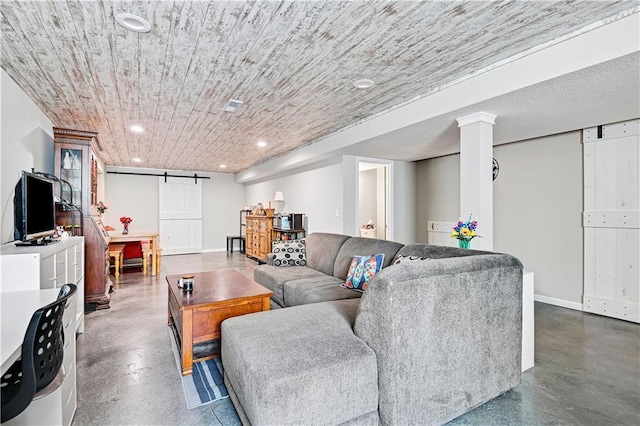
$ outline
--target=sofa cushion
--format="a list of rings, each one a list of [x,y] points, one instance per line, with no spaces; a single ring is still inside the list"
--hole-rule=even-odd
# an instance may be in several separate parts
[[[353,256],[377,255],[381,253],[385,255],[383,264],[383,268],[389,266],[397,252],[404,246],[396,242],[384,240],[356,237],[347,240],[340,249],[336,258],[334,268],[331,274],[335,277],[345,281]]]
[[[384,253],[371,256],[354,256],[347,274],[346,280],[342,286],[348,289],[352,289],[360,291],[364,291],[377,272],[381,271],[384,258]]]
[[[254,270],[254,280],[274,293],[271,298],[281,306],[285,306],[283,291],[283,286],[286,282],[302,278],[308,278],[315,277],[320,278],[325,276],[325,274],[304,266],[295,266],[286,268],[267,265],[259,265]]]
[[[375,411],[378,405],[378,385],[376,357],[372,350],[360,339],[353,334],[352,328],[359,300],[342,300],[332,302],[318,303],[241,316],[228,319],[222,323],[221,338],[221,354],[227,386],[234,391],[233,403],[240,406],[250,424],[339,424]]]
[[[282,241],[274,242],[272,250],[273,256],[272,262],[273,266],[282,266],[286,267],[293,266],[306,266],[307,263],[306,258],[306,249],[304,240],[284,240]]]
[[[394,261],[393,260],[393,265],[404,263],[419,261],[429,260],[429,258],[417,256],[409,255],[397,255]]]
[[[322,277],[317,277],[300,279],[287,282],[284,286],[284,300],[287,306],[294,306],[306,304],[336,300],[350,299],[362,297],[360,292],[341,287],[342,281],[332,276],[326,276]]]
[[[334,264],[338,253],[344,242],[350,238],[349,236],[336,234],[324,233],[312,233],[305,238],[307,251],[307,266],[327,275],[333,275],[334,271]]]
[[[449,258],[465,256],[473,256],[490,254],[494,254],[493,252],[465,249],[461,249],[457,247],[443,246],[420,244],[409,244],[403,247],[397,252],[395,260],[400,256],[414,256],[432,259]]]

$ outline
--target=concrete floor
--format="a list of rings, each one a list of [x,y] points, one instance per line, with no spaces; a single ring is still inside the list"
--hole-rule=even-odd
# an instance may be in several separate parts
[[[174,256],[163,256],[161,274],[153,277],[134,272],[122,274],[114,284],[110,309],[87,314],[85,318],[85,333],[77,338],[77,363],[78,407],[72,425],[178,424],[189,425],[237,425],[237,417],[228,399],[190,410],[186,408],[181,382],[174,360],[166,328],[167,312],[167,292],[165,275],[209,270],[217,268],[234,268],[251,277],[255,263],[237,252]],[[536,366],[523,374],[522,385],[454,420],[451,424],[506,425],[572,424],[577,425],[640,425],[640,325],[547,305],[535,303]]]

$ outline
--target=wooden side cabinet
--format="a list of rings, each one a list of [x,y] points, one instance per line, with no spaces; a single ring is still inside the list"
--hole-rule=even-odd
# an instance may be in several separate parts
[[[246,215],[246,255],[251,258],[263,263],[267,261],[267,254],[271,252],[271,231],[273,227],[273,216],[253,215]]]

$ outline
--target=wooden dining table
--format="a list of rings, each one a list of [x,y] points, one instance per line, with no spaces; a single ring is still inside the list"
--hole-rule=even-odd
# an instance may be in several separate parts
[[[153,276],[157,275],[157,258],[159,255],[159,233],[152,231],[131,231],[127,234],[124,234],[114,231],[109,232],[110,242],[111,243],[142,242],[149,241],[152,253],[151,270],[151,275]]]

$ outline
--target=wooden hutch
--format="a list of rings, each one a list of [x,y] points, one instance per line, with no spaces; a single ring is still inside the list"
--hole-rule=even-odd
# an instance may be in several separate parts
[[[97,170],[98,158],[96,154],[100,144],[96,132],[60,128],[54,127],[54,142],[55,176],[61,180],[56,189],[60,202],[56,204],[56,220],[59,225],[63,225],[70,234],[84,236],[85,246],[85,310],[108,309],[110,300],[109,258],[108,251],[109,237],[101,221],[97,215]]]

